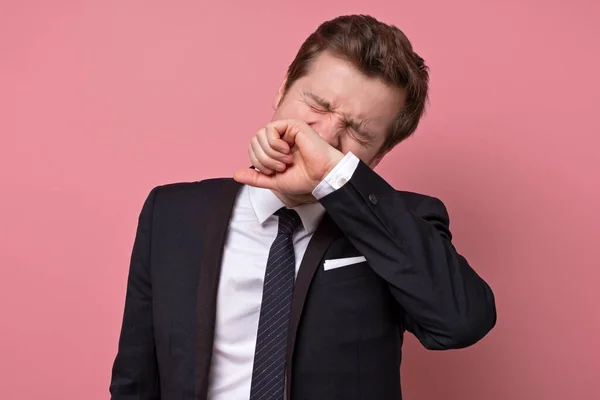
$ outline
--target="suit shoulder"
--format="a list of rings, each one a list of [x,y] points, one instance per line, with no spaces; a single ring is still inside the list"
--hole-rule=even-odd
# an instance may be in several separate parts
[[[184,196],[198,192],[209,191],[217,189],[227,182],[233,180],[230,178],[211,178],[203,180],[190,182],[177,182],[165,184],[155,187],[153,190],[161,193],[161,195],[182,195]]]
[[[153,188],[152,191],[155,195],[156,201],[158,203],[172,205],[181,205],[192,202],[204,201],[219,192],[220,188],[225,184],[235,182],[230,178],[211,178],[193,182],[179,182],[164,184]]]
[[[418,209],[424,202],[430,204],[435,204],[439,206],[445,207],[444,203],[438,198],[433,196],[418,193],[414,192],[404,191],[400,191],[396,191],[401,195],[404,200],[409,207],[414,210]]]
[[[435,197],[412,192],[399,192],[405,200],[408,208],[411,209],[414,214],[430,222],[437,222],[438,228],[445,231],[447,236],[451,239],[453,235],[449,232],[450,218],[446,205],[439,199]]]

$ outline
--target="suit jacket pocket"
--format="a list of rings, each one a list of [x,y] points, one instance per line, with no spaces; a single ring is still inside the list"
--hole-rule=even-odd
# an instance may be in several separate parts
[[[370,272],[370,268],[367,262],[366,261],[328,270],[324,270],[323,263],[321,263],[319,270],[319,277],[315,280],[315,284],[320,285],[333,284],[362,277]]]

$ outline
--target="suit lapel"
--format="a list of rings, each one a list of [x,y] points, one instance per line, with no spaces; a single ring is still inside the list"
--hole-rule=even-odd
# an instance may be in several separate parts
[[[195,377],[196,381],[196,400],[206,400],[207,396],[209,375],[214,339],[217,295],[221,268],[221,263],[225,239],[234,203],[241,186],[238,182],[228,178],[219,189],[213,193],[212,210],[206,223],[204,237],[205,243],[203,256],[200,264],[197,306],[197,337]]]
[[[304,256],[300,265],[294,288],[290,321],[288,329],[288,336],[286,362],[286,391],[288,399],[291,392],[293,357],[297,333],[307,295],[314,275],[317,270],[326,251],[335,238],[339,237],[342,233],[329,216],[326,213],[310,241]]]

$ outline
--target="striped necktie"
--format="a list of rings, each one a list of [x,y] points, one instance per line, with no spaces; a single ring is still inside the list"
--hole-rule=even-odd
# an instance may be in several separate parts
[[[265,275],[252,377],[250,400],[283,400],[285,377],[285,365],[287,341],[287,331],[291,307],[295,276],[295,254],[293,244],[293,235],[295,231],[301,224],[300,218],[296,211],[283,207],[275,213],[279,218],[278,233],[270,249]]]

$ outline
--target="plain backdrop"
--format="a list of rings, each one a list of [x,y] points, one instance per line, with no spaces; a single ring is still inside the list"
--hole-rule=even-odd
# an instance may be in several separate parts
[[[439,196],[448,205],[455,245],[491,285],[497,297],[498,325],[484,340],[467,350],[443,352],[425,351],[412,336],[407,339],[402,369],[405,398],[423,400],[548,400],[597,398],[600,373],[600,234],[599,70],[600,7],[595,0],[544,1],[524,0],[323,1],[139,0],[54,1],[0,0],[0,399],[105,400],[120,327],[130,252],[140,207],[151,188],[161,184],[230,175],[238,168],[248,166],[247,142],[272,116],[271,102],[288,65],[303,40],[323,21],[341,14],[366,13],[402,28],[431,69],[431,99],[428,112],[415,137],[400,145],[376,170],[397,188]]]

